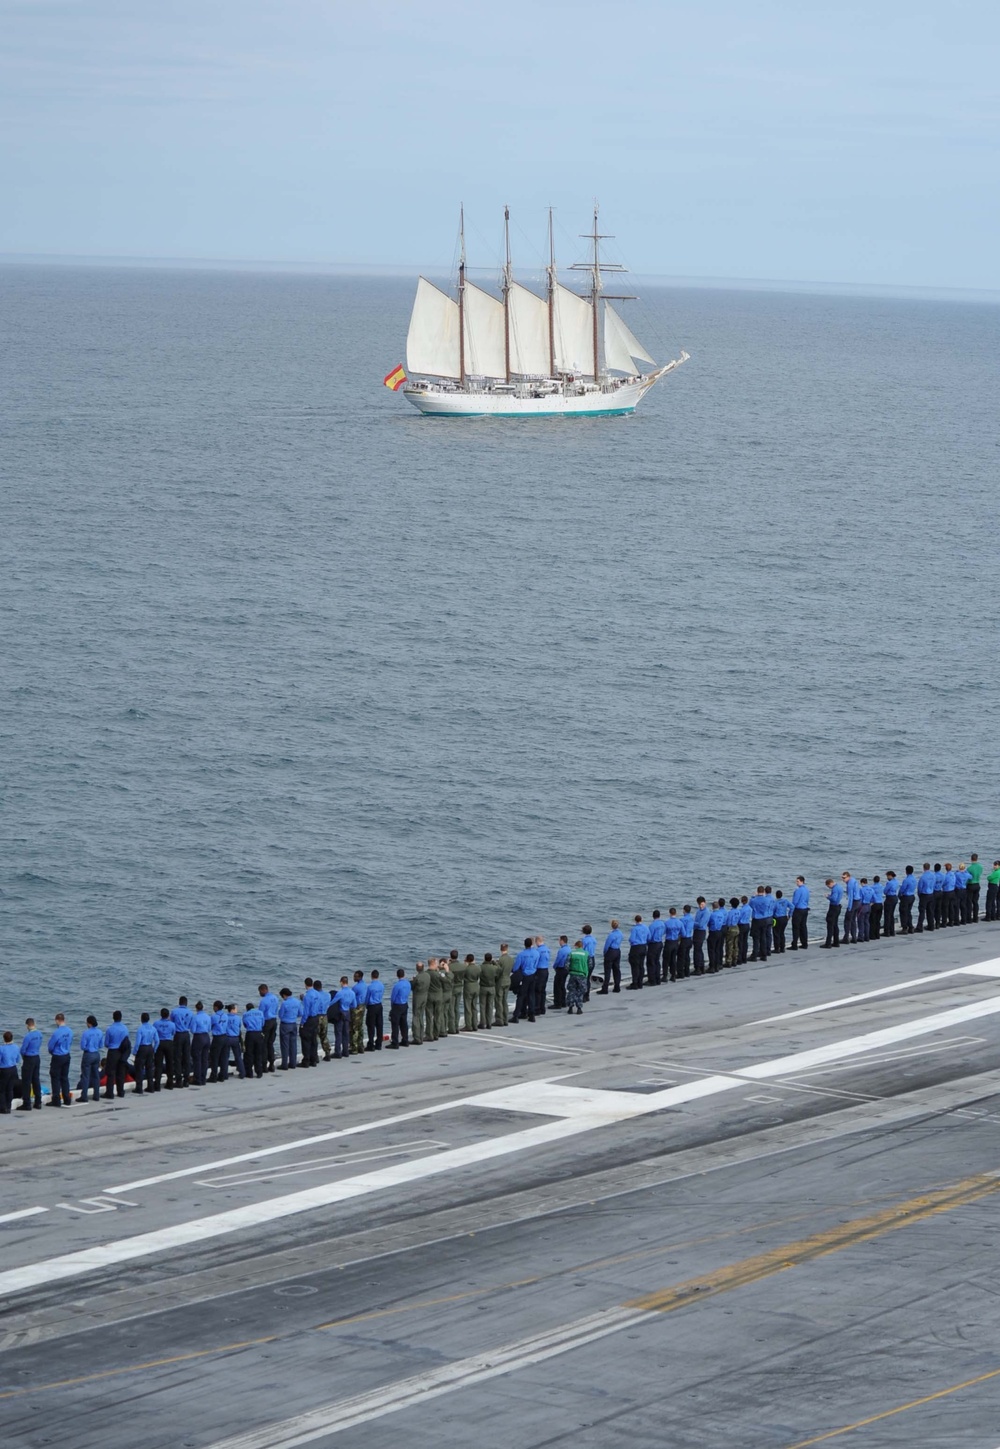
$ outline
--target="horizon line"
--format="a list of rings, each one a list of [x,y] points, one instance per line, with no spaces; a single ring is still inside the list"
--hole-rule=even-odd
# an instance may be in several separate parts
[[[417,277],[422,274],[437,277],[450,275],[450,267],[396,263],[363,263],[317,260],[300,261],[285,259],[159,256],[119,254],[0,252],[0,265],[71,266],[101,268],[114,267],[142,269],[189,270],[337,275]],[[636,271],[630,274],[640,283],[696,289],[779,290],[841,294],[894,296],[928,300],[939,299],[1000,302],[1000,289],[905,283],[844,281],[793,278],[733,277],[711,275],[665,274]],[[469,270],[494,272],[497,268],[483,267]]]

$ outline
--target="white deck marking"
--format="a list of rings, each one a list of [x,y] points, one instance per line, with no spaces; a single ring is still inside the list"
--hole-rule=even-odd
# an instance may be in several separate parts
[[[745,1086],[748,1081],[803,1074],[809,1069],[945,1029],[960,1023],[1000,1013],[999,996],[754,1065],[725,1075],[719,1074],[647,1095],[571,1087],[555,1083],[528,1083],[456,1101],[452,1107],[477,1106],[551,1115],[557,1120],[440,1153],[312,1188],[0,1272],[0,1296],[43,1283],[85,1274],[128,1261],[170,1251],[330,1205],[557,1142],[617,1121],[640,1116]]]
[[[352,1398],[338,1400],[279,1423],[242,1433],[214,1444],[209,1449],[290,1449],[360,1425],[382,1416],[418,1406],[441,1395],[461,1390],[480,1382],[530,1366],[657,1317],[653,1311],[617,1307],[597,1313],[538,1335],[474,1355]]]
[[[428,1140],[409,1145],[384,1147],[332,1157],[307,1160],[303,1162],[281,1163],[259,1169],[197,1179],[198,1185],[216,1188],[242,1185],[315,1172],[340,1167],[349,1167],[363,1162],[386,1160],[446,1148],[447,1142]]]
[[[750,1023],[750,1025],[769,1024],[817,1013],[903,991],[940,980],[965,974],[1000,977],[1000,957],[974,965],[961,967],[933,973],[869,991],[821,1003]]]
[[[42,1206],[34,1206],[0,1215],[0,1223],[12,1222],[40,1214],[46,1213],[48,1209]]]
[[[455,1102],[447,1101],[442,1103],[398,1115],[279,1144],[274,1146],[232,1156],[138,1180],[103,1190],[116,1195],[164,1182],[211,1172],[218,1168],[261,1159],[266,1157],[357,1134],[379,1130],[389,1126],[454,1108]]]

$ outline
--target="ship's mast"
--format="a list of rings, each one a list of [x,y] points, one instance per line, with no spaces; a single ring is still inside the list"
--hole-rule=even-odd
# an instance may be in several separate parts
[[[464,386],[466,379],[465,352],[465,325],[464,321],[465,299],[466,252],[465,243],[464,220],[464,203],[460,209],[460,251],[458,277],[459,341],[460,383]]]
[[[510,309],[509,300],[512,281],[512,269],[509,224],[509,207],[504,208],[505,262],[503,280],[504,327],[505,363],[505,377],[508,384],[511,380],[510,319]]]
[[[556,275],[556,267],[554,245],[553,220],[553,210],[550,206],[548,215],[549,249],[548,284],[548,320],[550,377],[556,377],[555,354],[555,331],[554,318]]]
[[[600,254],[600,240],[611,239],[611,234],[601,234],[598,230],[599,206],[595,200],[593,219],[593,231],[588,234],[581,234],[591,241],[593,249],[592,259],[588,262],[572,264],[570,270],[587,270],[591,275],[590,300],[592,313],[594,380],[598,382],[600,361],[599,344],[600,329],[599,324],[599,302],[603,294],[602,272],[607,271],[620,273],[626,270],[622,264],[602,262]],[[615,296],[614,300],[630,300],[633,298]]]

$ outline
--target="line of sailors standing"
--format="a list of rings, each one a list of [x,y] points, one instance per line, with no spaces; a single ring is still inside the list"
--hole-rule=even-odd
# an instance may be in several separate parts
[[[79,1101],[104,1101],[123,1096],[130,1077],[135,1095],[226,1081],[232,1067],[241,1079],[381,1050],[384,1043],[384,986],[378,970],[356,971],[331,992],[309,977],[300,996],[286,986],[276,994],[261,982],[256,1002],[190,1006],[186,996],[154,1017],[144,1011],[132,1032],[117,1009],[106,1029],[91,1015],[80,1038]],[[620,992],[626,938],[618,920],[612,920],[601,951],[603,969],[597,970],[598,941],[588,923],[572,947],[564,934],[553,957],[542,935],[527,937],[516,958],[503,942],[498,955],[434,958],[418,963],[412,976],[397,968],[389,996],[390,1050],[437,1040],[449,1034],[505,1027],[546,1014],[551,974],[553,1008],[580,1015],[597,976],[601,995]],[[748,894],[654,911],[648,923],[636,914],[628,935],[629,991],[702,975],[809,946],[810,889],[800,875],[790,898],[766,885]],[[978,923],[983,867],[974,853],[968,864],[907,866],[902,877],[888,869],[884,876],[827,878],[825,950],[896,935],[897,909],[900,935]],[[0,1115],[9,1113],[18,1094],[21,1112],[41,1108],[42,1032],[31,1017],[19,1046],[8,1029],[0,1041]],[[50,1060],[51,1106],[71,1105],[70,1058],[74,1033],[59,1012],[45,1046]],[[987,875],[985,920],[1000,921],[1000,862]]]

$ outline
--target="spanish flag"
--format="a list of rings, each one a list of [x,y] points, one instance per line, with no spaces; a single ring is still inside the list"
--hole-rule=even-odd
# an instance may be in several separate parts
[[[400,389],[407,379],[406,374],[402,363],[384,377],[384,385],[391,390],[396,391]]]

